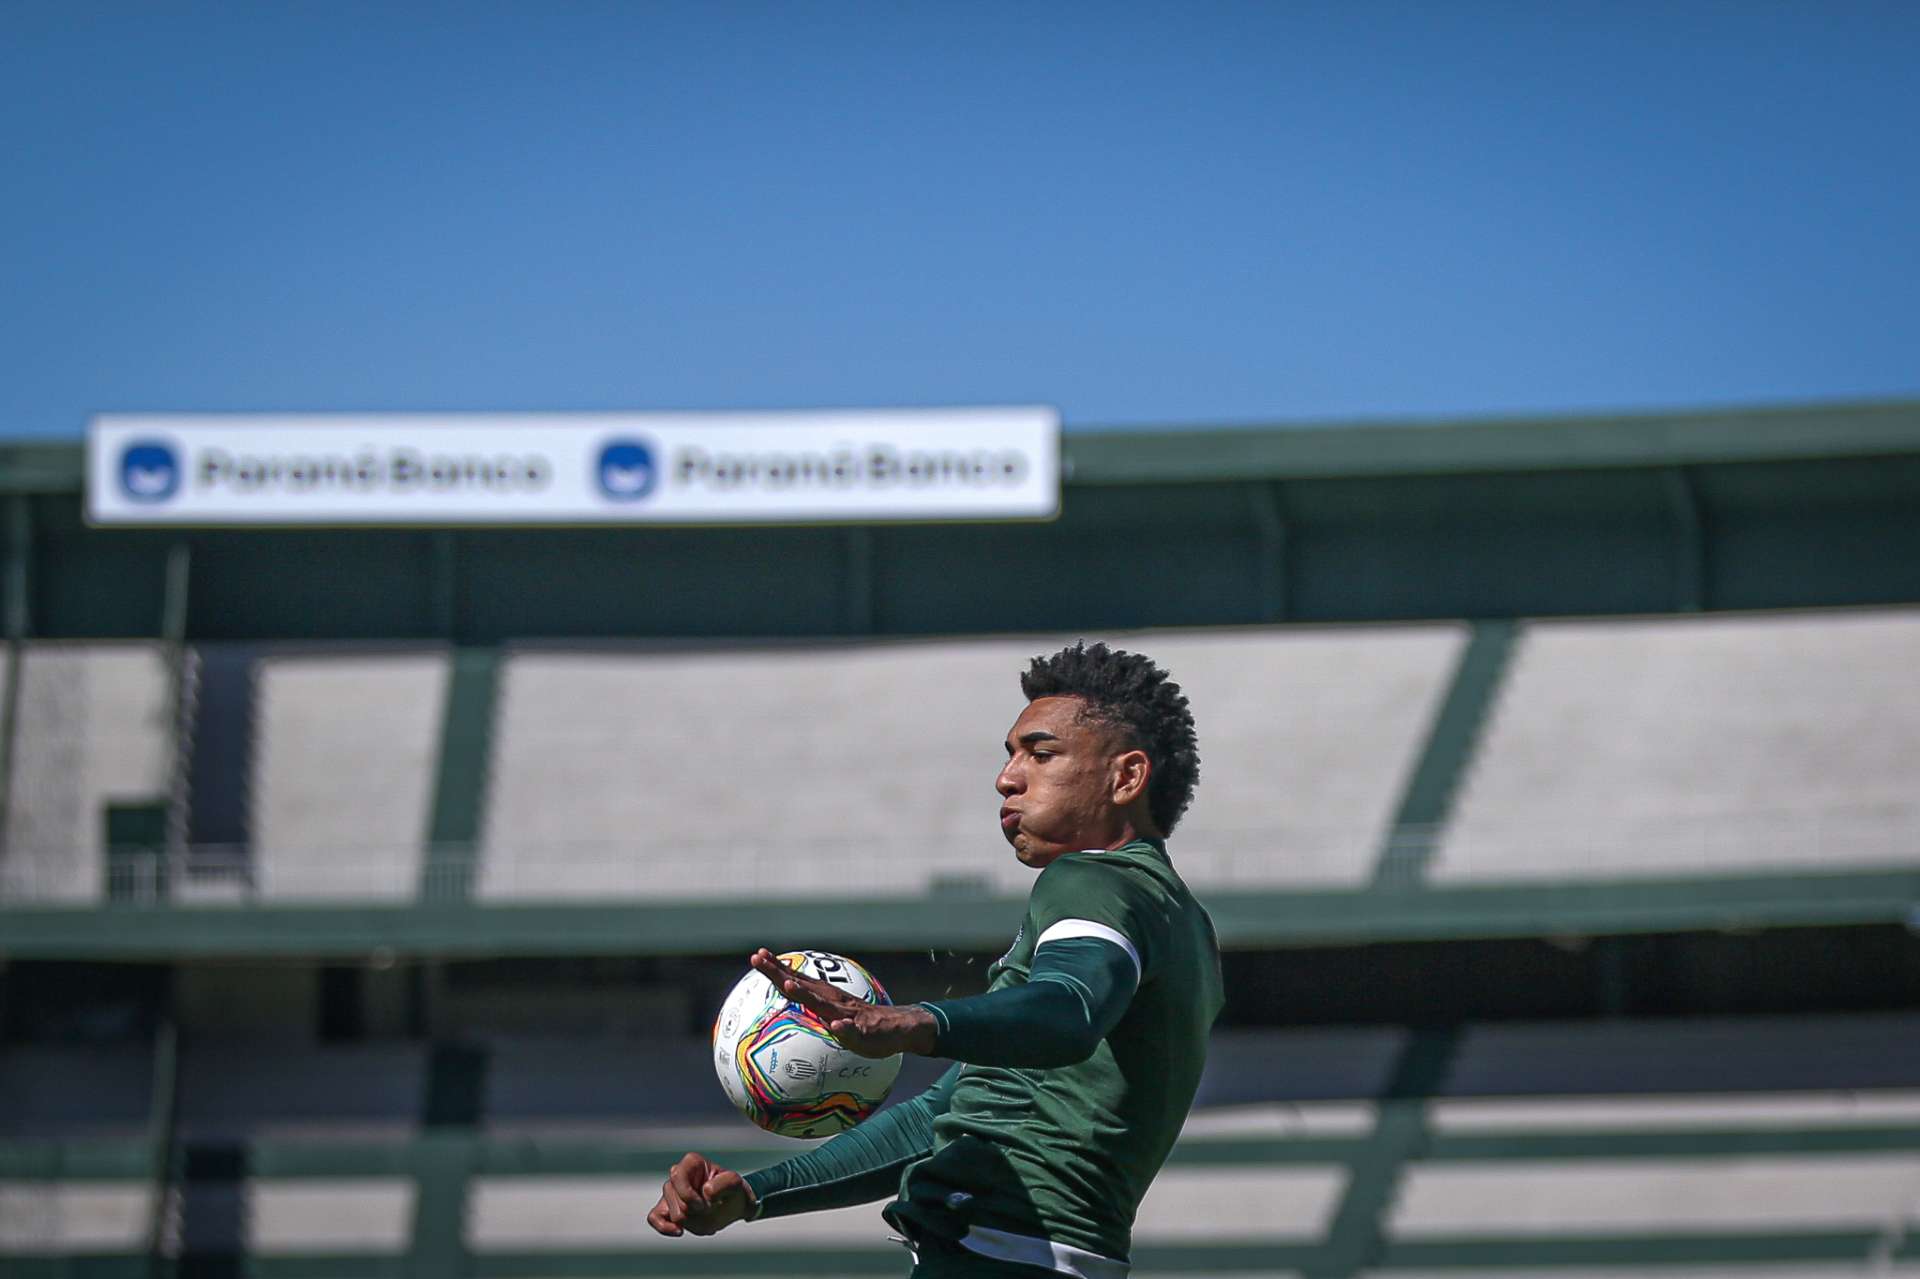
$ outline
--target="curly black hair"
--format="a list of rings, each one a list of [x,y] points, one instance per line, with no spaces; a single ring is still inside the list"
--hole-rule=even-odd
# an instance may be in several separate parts
[[[1034,657],[1019,683],[1029,701],[1051,696],[1071,696],[1083,699],[1090,717],[1119,731],[1131,747],[1145,751],[1151,764],[1148,788],[1149,811],[1157,828],[1168,835],[1189,806],[1200,773],[1195,726],[1187,698],[1168,674],[1143,655],[1109,648],[1105,643],[1081,641],[1054,654]]]

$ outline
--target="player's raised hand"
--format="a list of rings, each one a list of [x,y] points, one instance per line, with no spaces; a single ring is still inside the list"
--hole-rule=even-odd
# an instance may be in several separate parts
[[[672,1166],[662,1188],[661,1198],[647,1216],[648,1224],[658,1233],[675,1238],[688,1233],[702,1236],[711,1235],[746,1216],[752,1205],[752,1194],[739,1174],[714,1164],[701,1154],[690,1152]]]
[[[932,1014],[923,1008],[872,1004],[827,982],[804,976],[786,965],[765,947],[750,956],[750,965],[772,982],[777,990],[816,1015],[838,1042],[857,1054],[871,1058],[886,1058],[902,1052],[930,1054],[935,1050],[936,1028]]]

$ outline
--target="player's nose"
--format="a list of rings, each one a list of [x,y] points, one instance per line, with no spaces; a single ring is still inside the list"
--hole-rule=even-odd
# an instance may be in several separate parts
[[[1008,796],[1017,792],[1020,788],[1014,763],[1010,760],[1007,765],[1002,768],[996,778],[995,788],[998,793],[1004,796]]]

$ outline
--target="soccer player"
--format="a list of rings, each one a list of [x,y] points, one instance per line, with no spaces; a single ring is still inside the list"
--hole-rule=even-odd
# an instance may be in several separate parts
[[[883,1214],[914,1251],[914,1277],[1070,1274],[1086,1279],[1121,1279],[1127,1272],[1133,1214],[1183,1125],[1202,1071],[1208,1031],[1224,1000],[1212,922],[1173,868],[1164,841],[1190,802],[1200,764],[1188,701],[1168,675],[1143,656],[1084,643],[1033,660],[1020,685],[1029,701],[1006,736],[1006,763],[997,777],[1001,829],[1019,861],[1039,871],[1012,948],[989,969],[986,994],[907,1006],[874,1006],[791,970],[762,948],[750,962],[790,998],[817,1013],[840,1042],[859,1054],[882,1058],[905,1050],[958,1062],[929,1090],[812,1151],[744,1176],[691,1152],[673,1166],[648,1221],[661,1235],[710,1234],[736,1222],[894,1198]]]

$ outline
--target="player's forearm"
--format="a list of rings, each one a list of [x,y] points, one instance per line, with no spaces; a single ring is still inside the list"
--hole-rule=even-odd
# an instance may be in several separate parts
[[[932,1149],[934,1119],[945,1107],[957,1068],[918,1097],[877,1114],[867,1122],[806,1153],[747,1175],[744,1180],[756,1200],[755,1219],[869,1203],[895,1194],[903,1167]]]
[[[938,1026],[934,1052],[957,1061],[982,1065],[1049,1068],[1084,1061],[1124,1014],[1135,988],[1136,976],[1124,952],[1104,942],[1078,940],[1050,945],[1039,950],[1028,982],[977,996],[926,1003]]]
[[[1101,1040],[1080,1000],[1067,988],[1051,982],[1033,983],[989,994],[928,1004],[938,1024],[935,1052],[939,1055],[970,1064],[1021,1067],[1052,1067],[1076,1063],[1090,1056]]]

